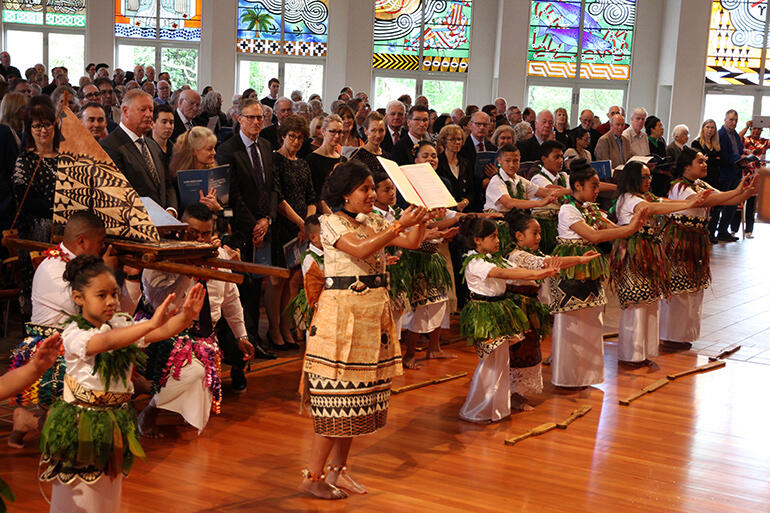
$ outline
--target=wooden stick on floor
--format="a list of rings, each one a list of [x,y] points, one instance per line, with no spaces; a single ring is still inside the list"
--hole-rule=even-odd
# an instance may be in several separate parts
[[[688,375],[707,371],[723,367],[726,365],[726,362],[722,360],[719,360],[700,366],[689,369],[678,373],[670,374],[666,377],[670,380],[674,380]]]
[[[394,394],[398,394],[404,392],[428,386],[435,384],[438,384],[456,379],[467,376],[468,372],[462,372],[460,373],[447,375],[443,377],[433,379],[396,388],[392,388],[391,392]]]
[[[565,429],[573,422],[587,413],[593,408],[589,405],[584,405],[579,408],[572,411],[566,419],[557,423],[551,422],[542,424],[533,428],[529,431],[511,438],[505,440],[505,445],[514,445],[519,442],[528,438],[546,433],[554,429]]]
[[[724,350],[715,356],[709,357],[709,361],[713,362],[715,361],[724,359],[741,349],[741,345],[737,344],[733,344],[724,349]]]
[[[627,406],[633,401],[649,393],[651,393],[661,388],[669,383],[671,381],[667,378],[662,378],[646,386],[636,393],[623,399],[619,399],[619,404]]]

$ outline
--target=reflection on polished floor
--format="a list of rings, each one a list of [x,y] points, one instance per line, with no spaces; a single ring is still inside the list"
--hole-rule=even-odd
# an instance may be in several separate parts
[[[371,493],[332,503],[310,499],[297,490],[310,443],[311,421],[298,415],[297,388],[301,363],[296,354],[285,358],[282,366],[267,361],[252,367],[247,394],[225,396],[222,415],[213,417],[201,437],[179,425],[175,417],[162,417],[166,439],[143,441],[149,461],[137,463],[130,478],[124,482],[123,512],[187,511],[192,512],[392,512],[483,512],[516,511],[560,513],[591,512],[649,513],[656,512],[728,513],[770,511],[770,443],[766,432],[770,421],[766,392],[770,387],[770,279],[764,265],[770,252],[770,228],[758,224],[754,239],[713,247],[713,287],[706,292],[702,336],[690,353],[662,353],[651,368],[618,369],[613,339],[606,342],[606,381],[602,386],[575,392],[556,391],[548,385],[537,408],[493,425],[477,427],[456,418],[478,358],[461,340],[448,347],[460,356],[456,360],[423,362],[423,368],[395,380],[394,387],[464,370],[469,377],[392,396],[388,428],[355,441],[350,469]],[[19,451],[9,449],[0,437],[0,474],[13,487],[18,498],[10,512],[39,512],[48,509],[36,483],[38,452],[33,446]],[[742,347],[722,369],[682,378],[628,406],[619,406],[618,400],[665,376],[706,362],[708,356],[737,341]],[[502,441],[546,422],[558,422],[585,403],[594,409],[565,430],[555,430],[509,447]],[[607,332],[615,331],[616,310],[609,307]],[[547,340],[543,353],[551,351]]]

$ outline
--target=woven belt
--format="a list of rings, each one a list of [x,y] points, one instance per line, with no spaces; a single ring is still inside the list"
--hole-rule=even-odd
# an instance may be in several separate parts
[[[375,275],[351,276],[337,276],[325,278],[325,289],[348,289],[359,292],[371,288],[387,287],[388,283],[387,274],[377,274]]]
[[[489,296],[478,294],[470,291],[470,299],[473,300],[480,301],[495,302],[504,300],[508,297],[505,294],[497,296]]]

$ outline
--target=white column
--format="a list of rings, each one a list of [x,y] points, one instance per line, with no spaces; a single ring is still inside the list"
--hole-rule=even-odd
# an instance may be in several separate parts
[[[339,92],[346,84],[347,56],[349,45],[349,27],[350,9],[356,9],[356,3],[349,0],[329,0],[329,16],[326,64],[322,97],[325,109],[328,109],[332,101],[336,100]]]
[[[347,42],[347,66],[345,72],[346,85],[350,86],[355,92],[363,91],[368,93],[372,102],[374,95],[372,77],[373,72],[372,65],[374,18],[374,3],[360,0],[351,1],[348,9]],[[341,87],[329,92],[335,99]]]
[[[92,62],[97,63],[103,62],[109,64],[111,72],[114,68],[115,49],[114,34],[114,2],[101,0],[103,1],[91,1],[87,2],[87,19],[85,45],[86,45],[85,60],[86,63]],[[73,76],[72,80],[76,80],[80,74]]]
[[[493,74],[495,69],[496,45],[496,38],[498,31],[498,0],[475,0],[473,4],[473,14],[471,30],[470,61],[467,80],[466,103],[482,106],[491,102],[495,96]]]
[[[199,78],[198,82],[200,91],[208,84],[223,95],[223,111],[232,105],[231,99],[236,92],[236,60],[237,0],[203,0],[202,5],[203,18],[200,49],[199,54]]]
[[[649,113],[653,113],[662,119],[660,109],[656,104],[658,70],[659,72],[659,57],[662,57],[661,40],[664,36],[663,15],[666,0],[646,0],[636,4],[636,19],[631,72],[625,109],[629,112],[636,107],[644,107]],[[596,114],[605,119],[607,111]],[[671,53],[668,46],[664,46],[667,53]],[[663,120],[665,126],[667,119]]]
[[[492,54],[495,48],[499,48],[497,83],[497,91],[493,93],[492,98],[499,96],[506,98],[508,105],[516,105],[523,109],[526,104],[527,91],[526,86],[526,66],[528,43],[530,0],[499,0],[502,8],[498,10],[493,6],[489,7],[502,17],[503,23],[499,38],[492,42],[495,46],[486,47],[486,51]],[[484,47],[480,48],[472,46],[472,60],[478,52],[485,51]],[[497,25],[489,27],[490,32],[497,33]]]

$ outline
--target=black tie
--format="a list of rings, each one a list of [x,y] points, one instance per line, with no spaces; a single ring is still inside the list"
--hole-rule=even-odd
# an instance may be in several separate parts
[[[203,305],[200,312],[198,322],[198,332],[199,336],[206,338],[210,337],[213,332],[213,324],[211,315],[210,300],[206,283],[205,281],[200,281],[203,283],[205,294]]]
[[[254,170],[258,192],[257,205],[259,212],[263,214],[267,214],[267,195],[264,172],[257,147],[257,143],[256,141],[251,144],[250,149]]]

